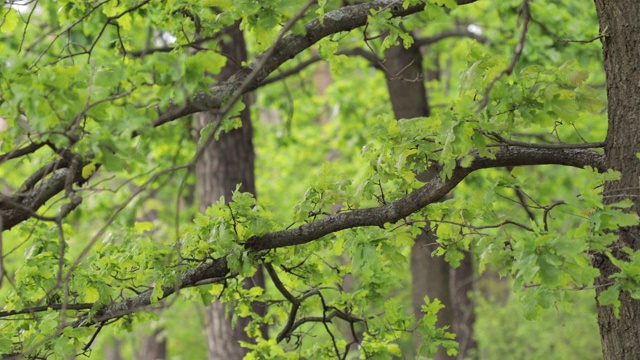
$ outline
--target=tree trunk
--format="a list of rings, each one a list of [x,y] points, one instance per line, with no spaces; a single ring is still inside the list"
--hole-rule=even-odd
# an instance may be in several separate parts
[[[214,142],[206,149],[196,165],[197,187],[200,200],[200,210],[204,211],[209,206],[218,201],[222,195],[228,203],[237,185],[241,184],[240,191],[249,192],[255,194],[254,161],[254,152],[252,138],[252,128],[249,105],[245,98],[245,108],[241,113],[242,127],[221,135],[219,140]],[[246,355],[247,351],[239,345],[238,341],[250,341],[244,330],[250,320],[241,318],[237,320],[236,327],[232,328],[230,320],[225,315],[225,306],[217,301],[206,308],[206,330],[209,359],[233,360],[242,358]],[[230,40],[221,42],[220,49],[224,55],[228,57],[227,64],[216,78],[221,81],[225,80],[238,70],[243,61],[247,59],[246,47],[243,35],[236,24],[229,29],[228,34]],[[219,120],[217,110],[196,114],[196,127],[198,131],[207,124]],[[252,279],[247,279],[248,286],[264,286],[264,278],[261,268]],[[264,309],[255,307],[254,311],[260,314],[264,314]],[[262,333],[266,338],[266,328]]]
[[[640,190],[639,186],[640,162],[636,156],[640,151],[640,0],[595,0],[604,50],[604,65],[607,79],[608,111],[608,131],[605,150],[607,166],[622,173],[621,180],[606,183],[604,187],[604,203],[613,203],[629,197],[635,204],[630,210],[638,213],[640,209]],[[598,306],[598,318],[604,357],[607,360],[640,359],[640,300],[632,299],[626,291],[620,295],[621,306],[619,319],[615,317],[611,306]],[[621,259],[629,259],[622,250],[624,246],[636,251],[640,250],[640,227],[632,227],[618,230],[619,240],[610,248],[614,255]],[[600,269],[601,275],[596,281],[598,295],[613,281],[609,277],[620,270],[605,256],[600,254],[594,257],[594,264]]]
[[[397,119],[418,117],[430,115],[430,111],[425,87],[423,82],[424,80],[422,64],[422,55],[419,48],[414,46],[406,50],[401,44],[390,48],[385,51],[385,60],[383,64],[385,71],[387,85],[394,113]]]
[[[167,340],[163,333],[165,328],[163,324],[159,323],[152,324],[153,330],[150,334],[142,336],[139,349],[137,359],[142,360],[165,360],[167,356]],[[147,209],[137,221],[144,222],[149,222],[156,223],[158,220],[158,211],[155,209]],[[154,229],[150,231],[150,235],[157,235],[158,232],[155,227]],[[158,316],[162,316],[162,310],[157,310]]]
[[[430,299],[438,298],[446,307],[439,312],[437,326],[449,326],[453,328],[461,345],[459,357],[464,357],[467,350],[471,349],[475,343],[472,339],[472,330],[474,319],[472,306],[467,295],[472,286],[472,282],[465,273],[456,275],[457,270],[451,268],[442,257],[436,257],[431,255],[436,248],[436,236],[431,230],[428,222],[421,235],[416,238],[411,255],[412,289],[412,298],[414,313],[418,319],[422,316],[421,307],[424,303],[424,297],[428,295]],[[385,51],[385,61],[383,65],[386,73],[387,85],[395,117],[399,119],[429,116],[430,112],[424,81],[422,62],[423,58],[419,48],[413,47],[406,49],[402,45],[392,47]],[[444,348],[440,348],[434,359],[439,360],[456,358],[447,355]],[[433,176],[438,174],[419,174],[420,178]],[[472,271],[471,263],[466,263],[464,269]],[[462,310],[456,311],[457,305]],[[461,279],[464,286],[460,286]]]
[[[140,346],[140,353],[139,360],[162,360],[166,359],[167,355],[167,342],[166,338],[162,333],[165,327],[161,326],[155,329],[151,334],[142,338]]]
[[[458,359],[463,359],[478,358],[474,351],[477,347],[477,343],[474,337],[475,311],[475,305],[473,301],[470,297],[474,290],[475,278],[475,271],[471,255],[468,251],[457,269],[450,268],[450,284],[454,315],[453,329],[456,334],[457,341],[459,342],[459,350]]]
[[[417,319],[422,317],[421,307],[424,303],[424,297],[427,296],[432,300],[436,298],[446,307],[438,312],[438,319],[436,325],[437,327],[447,326],[451,327],[454,322],[454,314],[452,298],[450,288],[450,265],[445,261],[443,256],[432,256],[432,252],[436,249],[435,244],[437,238],[430,229],[425,229],[416,239],[411,254],[412,290],[412,298],[414,313]],[[443,347],[440,347],[437,353],[433,356],[433,360],[456,359],[456,356],[449,356]]]
[[[113,337],[108,341],[108,345],[105,345],[104,355],[104,359],[107,360],[122,360],[121,351],[121,346],[122,340],[115,337]]]

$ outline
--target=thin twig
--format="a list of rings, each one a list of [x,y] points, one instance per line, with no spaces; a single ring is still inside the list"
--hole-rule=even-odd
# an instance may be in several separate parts
[[[509,140],[494,132],[485,135],[499,142],[501,144],[492,144],[487,146],[508,146],[510,145],[515,146],[532,148],[549,149],[583,149],[604,148],[606,144],[605,142],[583,143],[579,144],[569,143],[564,143],[544,144],[524,142],[513,140]]]
[[[490,82],[485,91],[482,100],[478,103],[476,112],[479,113],[486,107],[489,102],[490,97],[490,93],[496,82],[504,76],[512,74],[519,59],[523,51],[526,40],[526,37],[530,20],[530,15],[529,0],[523,0],[519,10],[522,14],[523,20],[523,28],[518,42],[514,50],[511,62],[510,63],[507,68],[502,71]]]

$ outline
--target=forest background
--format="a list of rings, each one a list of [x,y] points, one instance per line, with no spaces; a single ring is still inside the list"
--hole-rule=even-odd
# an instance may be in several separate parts
[[[531,1],[224,1],[43,1],[6,1],[0,26],[0,132],[1,220],[0,295],[0,352],[4,357],[120,359],[267,358],[405,358],[634,359],[640,352],[634,340],[639,332],[640,258],[637,254],[638,135],[640,128],[637,93],[640,40],[640,6],[632,0],[611,2]]]

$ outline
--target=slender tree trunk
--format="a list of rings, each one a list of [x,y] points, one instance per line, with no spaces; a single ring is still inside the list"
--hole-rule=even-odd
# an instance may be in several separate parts
[[[241,183],[240,191],[249,192],[255,194],[254,161],[254,153],[249,104],[245,99],[245,108],[241,113],[242,127],[221,135],[218,141],[213,142],[196,164],[197,188],[200,201],[200,210],[203,211],[224,196],[226,201],[231,200],[232,191]],[[224,304],[216,302],[206,308],[206,330],[209,359],[231,360],[242,359],[247,351],[239,345],[238,341],[250,341],[244,330],[250,320],[242,318],[238,319],[234,329],[226,315]],[[229,29],[228,34],[230,40],[223,41],[220,45],[220,49],[224,55],[228,57],[227,64],[217,77],[221,81],[226,79],[238,70],[243,61],[247,59],[246,47],[243,35],[237,24]],[[198,131],[208,123],[218,121],[219,117],[217,111],[203,112],[196,115],[196,127]],[[260,268],[255,276],[246,282],[254,282],[248,286],[264,286],[264,276]],[[254,310],[259,314],[264,313],[264,309],[256,307]],[[266,328],[262,333],[266,338]]]
[[[456,334],[459,345],[459,350],[458,359],[464,359],[477,358],[475,351],[477,348],[477,343],[474,336],[475,314],[475,305],[473,301],[470,297],[474,290],[475,278],[475,272],[471,254],[467,252],[459,267],[455,269],[450,267],[450,286],[453,305],[454,315],[453,329]]]
[[[449,285],[450,281],[450,267],[443,257],[431,256],[435,248],[436,235],[429,229],[425,229],[416,239],[411,254],[412,290],[412,300],[414,309],[414,313],[417,318],[422,317],[421,307],[424,303],[424,297],[427,296],[432,300],[436,298],[446,307],[438,313],[438,320],[436,324],[437,327],[447,326],[451,327],[454,322],[454,317],[453,304]],[[432,358],[435,360],[454,359],[457,357],[447,355],[445,349],[440,347],[437,354]]]
[[[606,183],[604,187],[604,198],[606,203],[613,203],[629,197],[634,203],[631,211],[640,213],[640,161],[636,156],[640,151],[640,0],[595,0],[604,48],[604,62],[607,79],[608,110],[609,126],[605,150],[607,165],[622,173],[621,180]],[[640,300],[631,298],[629,293],[623,292],[620,297],[621,305],[619,318],[615,317],[611,306],[598,306],[598,318],[604,357],[607,360],[623,360],[640,359]],[[618,231],[619,239],[611,248],[612,253],[619,259],[628,259],[628,255],[622,249],[626,247],[636,251],[640,250],[640,227],[630,227]],[[605,256],[600,254],[594,257],[594,264],[600,269],[601,275],[596,281],[598,295],[605,290],[611,281],[610,276],[620,270]]]
[[[167,340],[163,333],[165,328],[163,324],[157,323],[152,325],[153,327],[151,334],[142,336],[140,343],[140,346],[137,358],[139,360],[165,360],[167,356]],[[158,211],[155,209],[147,209],[141,218],[137,219],[137,221],[146,222],[157,222],[158,218]],[[158,235],[155,228],[151,232],[152,235]],[[161,310],[158,310],[158,316],[162,316]]]
[[[442,257],[433,257],[432,253],[435,249],[437,239],[431,229],[428,221],[421,234],[416,237],[411,253],[412,293],[412,303],[415,316],[419,319],[423,315],[421,310],[425,296],[439,299],[446,307],[439,312],[437,326],[450,326],[453,322],[453,313],[451,297],[449,286],[449,266]],[[386,49],[384,66],[389,94],[396,119],[430,116],[430,111],[426,91],[423,81],[422,55],[419,48],[415,47],[406,49],[401,45]],[[448,355],[442,346],[434,357],[435,360],[454,359]],[[416,335],[416,342],[418,343],[422,340]],[[425,176],[434,176],[430,175],[419,174]]]
[[[166,359],[167,355],[167,342],[166,337],[162,335],[162,331],[163,333],[165,327],[161,326],[155,329],[151,334],[142,338],[140,346],[140,353],[139,360],[162,360]]]
[[[109,345],[105,346],[104,359],[107,360],[122,360],[121,351],[121,346],[122,340],[121,340],[117,338],[113,337],[108,341]]]

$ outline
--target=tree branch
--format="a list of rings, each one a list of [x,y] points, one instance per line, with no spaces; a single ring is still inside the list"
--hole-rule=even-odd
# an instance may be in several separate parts
[[[55,310],[62,310],[64,307],[64,310],[90,310],[95,305],[92,303],[80,303],[78,304],[55,304],[39,306],[27,308],[21,310],[5,311],[0,311],[0,318],[13,316],[25,314],[31,314],[39,312],[45,312],[50,309]]]
[[[243,88],[244,93],[251,91],[260,86],[267,76],[277,69],[285,62],[291,59],[323,38],[336,33],[350,30],[365,25],[372,10],[389,9],[392,17],[401,17],[417,13],[423,10],[425,3],[403,7],[404,0],[377,0],[372,2],[343,7],[326,13],[322,23],[316,18],[305,25],[305,34],[292,34],[285,36],[279,46],[274,49],[269,49],[269,56],[265,59],[259,56],[251,66],[243,68],[226,81],[213,86],[208,94],[202,91],[185,104],[172,106],[160,114],[153,124],[154,128],[185,116],[198,112],[220,108],[238,89]],[[70,181],[80,184],[84,182],[81,171],[76,171],[67,176],[68,169],[60,169],[49,178],[42,181],[39,186],[33,189],[30,195],[16,202],[22,205],[21,209],[0,210],[0,216],[3,220],[3,227],[0,231],[8,230],[21,222],[26,220],[40,208],[46,202],[65,188],[65,182]],[[3,160],[36,150],[34,146],[29,146],[13,153],[5,154]],[[472,3],[477,0],[457,0],[460,5]],[[149,1],[142,1],[138,7]],[[253,72],[254,67],[258,69],[257,73]],[[24,197],[18,193],[13,199],[17,196]],[[134,136],[140,135],[134,132]]]
[[[37,143],[33,142],[25,147],[13,150],[10,152],[0,155],[0,163],[5,161],[23,156],[34,152],[44,146],[44,143]]]
[[[377,10],[388,9],[393,17],[400,17],[410,15],[422,11],[425,4],[412,5],[404,9],[402,0],[379,0],[368,3],[342,7],[326,13],[322,23],[316,18],[305,25],[305,34],[291,34],[285,37],[281,44],[265,62],[261,69],[256,73],[254,78],[246,85],[245,92],[253,90],[259,86],[266,77],[278,68],[285,62],[291,59],[323,38],[339,32],[350,31],[358,27],[365,25],[372,9]],[[246,80],[252,72],[254,66],[264,60],[259,56],[251,66],[242,69],[226,81],[212,87],[209,96],[203,92],[198,94],[188,103],[171,107],[157,118],[153,123],[154,127],[160,126],[166,123],[190,114],[219,108],[225,100],[229,98]]]
[[[87,165],[84,163],[72,172],[69,168],[60,169],[56,171],[49,177],[41,182],[31,190],[25,193],[20,192],[10,198],[7,204],[10,206],[4,206],[0,201],[0,215],[3,227],[1,231],[9,230],[16,225],[32,217],[40,207],[56,195],[63,191],[68,180],[74,183],[81,183],[86,180],[82,177],[82,166]],[[19,204],[19,206],[11,206],[11,203]]]
[[[324,60],[318,55],[314,55],[291,68],[281,72],[276,75],[270,76],[258,84],[257,88],[265,86],[284,79],[290,76],[297,74],[309,66],[315,63]],[[383,70],[382,66],[380,65],[381,61],[376,55],[369,51],[362,48],[353,48],[351,49],[341,50],[335,53],[335,55],[360,56],[369,62],[371,66],[379,70]]]
[[[311,223],[304,224],[294,229],[277,231],[250,238],[245,244],[245,249],[255,253],[257,252],[308,243],[335,232],[356,227],[373,226],[383,227],[388,223],[394,223],[441,199],[470,173],[482,169],[509,166],[540,165],[561,165],[582,168],[590,166],[602,172],[606,171],[604,155],[595,151],[586,149],[558,149],[506,146],[496,151],[494,159],[477,157],[469,168],[456,167],[450,178],[444,181],[436,177],[415,191],[391,203],[377,207],[335,214]],[[195,286],[201,281],[214,278],[224,278],[230,271],[225,258],[219,258],[210,263],[202,264],[185,272],[180,278],[179,284],[163,286],[163,299],[184,288]],[[152,289],[120,302],[107,305],[90,320],[84,319],[76,321],[72,326],[83,326],[102,322],[132,313],[151,304]]]
[[[437,42],[447,38],[454,37],[466,37],[471,38],[481,43],[485,43],[488,39],[486,37],[470,31],[465,28],[463,29],[459,29],[445,30],[439,33],[432,36],[421,38],[416,38],[414,44],[417,46],[423,46],[430,45]]]
[[[280,45],[257,58],[251,66],[243,68],[226,81],[212,87],[210,94],[200,93],[185,104],[172,106],[158,117],[153,123],[154,127],[160,126],[169,122],[194,113],[218,108],[240,89],[245,93],[254,89],[270,74],[285,62],[323,38],[342,31],[349,31],[365,24],[372,9],[389,9],[393,17],[400,17],[416,13],[424,9],[424,3],[403,8],[403,0],[378,0],[370,3],[347,6],[326,13],[322,24],[317,18],[305,25],[305,34],[292,34],[283,38]],[[21,209],[0,210],[0,216],[3,220],[3,226],[2,231],[7,230],[27,219],[52,197],[64,190],[66,181],[83,182],[81,171],[76,171],[68,177],[66,169],[61,169],[47,179],[41,181],[40,185],[33,189],[26,198],[19,194],[11,198],[22,205]],[[28,147],[5,155],[5,159],[34,149]],[[149,1],[141,1],[140,6]],[[32,211],[25,211],[26,207]],[[254,66],[257,70],[254,74]]]

